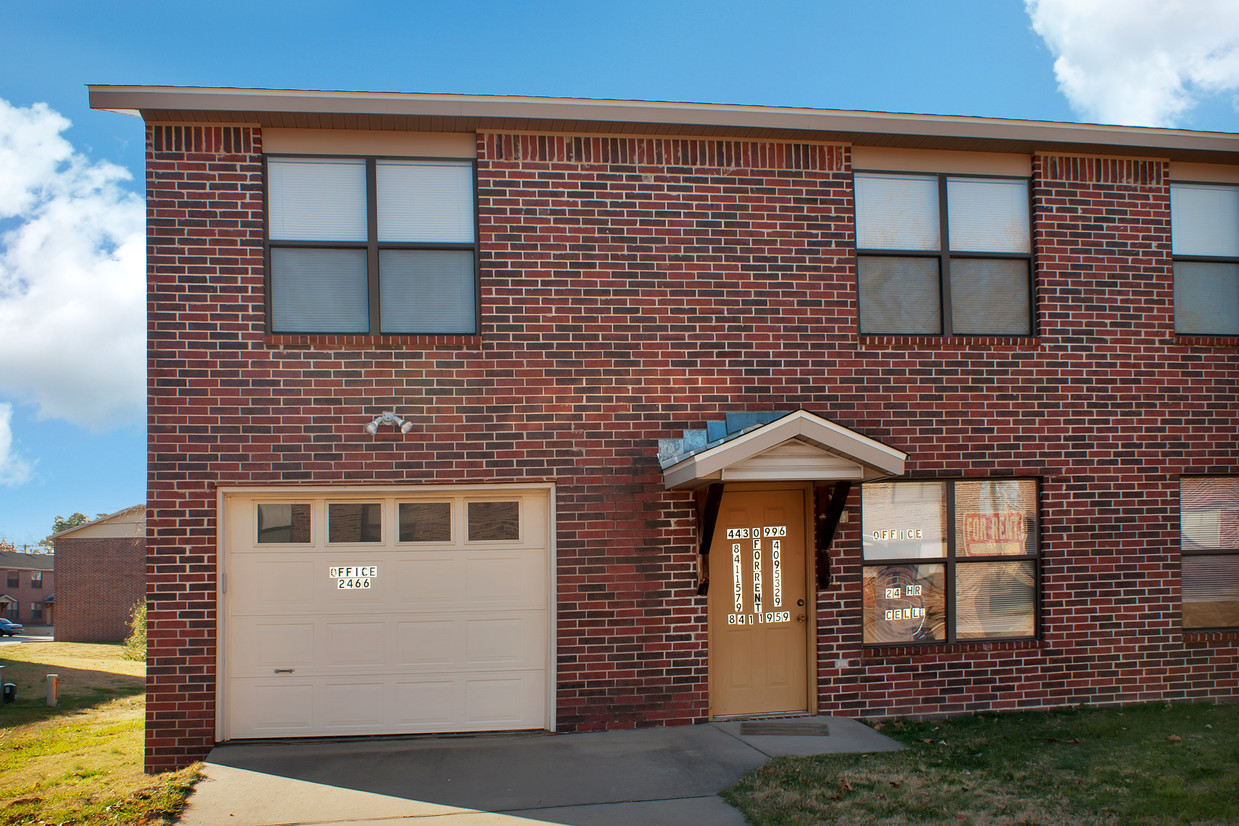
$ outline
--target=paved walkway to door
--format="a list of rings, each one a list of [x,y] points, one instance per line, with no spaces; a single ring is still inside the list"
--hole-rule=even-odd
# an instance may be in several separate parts
[[[745,820],[716,794],[773,756],[890,751],[902,746],[856,721],[838,718],[795,718],[791,720],[713,723],[694,726],[561,735],[517,734],[427,738],[423,737],[239,743],[216,747],[207,758],[206,779],[199,784],[181,821],[185,826],[245,826],[366,824],[370,826],[469,826],[549,823],[599,826],[615,824],[728,826]]]

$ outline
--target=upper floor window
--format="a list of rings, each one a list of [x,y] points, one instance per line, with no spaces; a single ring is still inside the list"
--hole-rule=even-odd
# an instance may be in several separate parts
[[[1039,542],[1037,484],[1029,479],[986,479],[980,480],[871,483],[862,486],[863,638],[865,644],[933,643],[1034,637],[1036,631]]]
[[[30,574],[30,587],[33,589],[42,589],[43,585],[43,572],[39,571],[32,571]]]
[[[855,178],[856,237],[861,332],[877,334],[978,335],[1031,335],[1032,329],[1030,210],[1028,183],[1023,179],[904,174],[856,173]]]
[[[268,329],[277,333],[398,334],[476,333],[478,322],[473,167],[470,161],[279,157],[267,159]]]
[[[1239,335],[1239,187],[1181,183],[1171,185],[1172,250],[1174,259],[1174,302],[1175,328],[1177,333],[1211,335]]]
[[[6,587],[11,588],[15,588],[19,587],[20,579],[20,575],[18,571],[8,571],[6,574]]]
[[[1239,627],[1239,477],[1186,477],[1180,480],[1181,574],[1182,622],[1185,629]]]

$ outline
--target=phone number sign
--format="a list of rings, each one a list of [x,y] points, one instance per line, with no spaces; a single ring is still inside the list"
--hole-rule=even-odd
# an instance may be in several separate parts
[[[360,566],[333,566],[329,568],[329,577],[336,580],[336,586],[338,590],[353,590],[370,589],[378,573],[377,565],[362,565]]]

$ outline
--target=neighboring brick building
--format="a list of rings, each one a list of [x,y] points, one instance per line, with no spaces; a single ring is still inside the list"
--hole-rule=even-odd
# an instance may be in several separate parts
[[[1239,136],[1181,131],[940,117],[660,103],[145,87],[91,87],[92,107],[140,113],[147,121],[150,387],[148,767],[167,768],[201,757],[213,742],[236,738],[532,728],[562,731],[692,723],[719,716],[815,713],[872,717],[1239,696]]]
[[[53,621],[53,598],[55,590],[54,559],[53,554],[33,554],[20,552],[0,551],[0,616],[28,625],[51,625]]]
[[[66,530],[54,535],[56,579],[58,583],[56,637],[58,641],[85,642],[116,642],[124,640],[130,634],[128,625],[134,606],[146,597],[146,551],[145,506],[137,505]]]

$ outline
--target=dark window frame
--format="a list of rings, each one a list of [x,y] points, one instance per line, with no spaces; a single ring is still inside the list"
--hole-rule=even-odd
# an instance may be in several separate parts
[[[1180,254],[1173,252],[1173,224],[1171,225],[1172,241],[1172,305],[1174,305],[1174,330],[1177,335],[1190,336],[1235,338],[1238,334],[1234,332],[1193,331],[1182,331],[1178,329],[1179,313],[1173,297],[1178,288],[1176,266],[1179,262],[1188,263],[1225,264],[1239,266],[1239,257]],[[1224,188],[1239,190],[1239,185],[1230,183],[1182,180],[1171,180],[1168,187],[1173,205],[1174,189],[1177,185]],[[1234,231],[1239,235],[1239,226]],[[1235,310],[1239,315],[1239,306]]]
[[[264,300],[265,330],[273,335],[390,336],[425,335],[432,336],[477,335],[481,326],[481,301],[479,247],[478,168],[477,159],[440,157],[348,154],[342,155],[287,153],[268,153],[262,157],[263,182]],[[267,164],[270,159],[349,160],[366,162],[366,178],[367,240],[363,242],[286,240],[272,239],[270,235],[270,177]],[[294,249],[366,250],[367,255],[367,285],[368,329],[364,331],[275,330],[273,319],[273,292],[271,251],[279,248]],[[472,329],[455,332],[384,332],[381,327],[379,254],[386,250],[472,251],[473,255],[473,275],[474,325]],[[473,243],[439,242],[398,242],[378,240],[378,215],[377,166],[380,161],[416,161],[468,164],[471,171],[473,226]]]
[[[857,325],[860,335],[883,336],[890,335],[940,337],[997,337],[1017,339],[1028,339],[1037,336],[1037,316],[1035,282],[1035,248],[1033,241],[1035,216],[1032,181],[1027,177],[992,174],[971,174],[901,170],[858,169],[853,171],[852,186],[854,227],[858,218],[855,205],[856,175],[897,175],[934,179],[937,186],[939,222],[939,242],[937,251],[856,247],[857,271]],[[928,258],[938,261],[938,292],[940,312],[939,332],[934,333],[899,331],[866,331],[861,313],[859,270],[859,259],[863,257],[912,258]],[[1029,253],[952,251],[949,244],[950,216],[947,179],[1020,181],[1025,183],[1028,197],[1029,233]],[[1029,312],[1028,333],[986,333],[956,332],[952,329],[950,267],[951,259],[998,260],[1022,260],[1026,262]]]
[[[6,588],[20,588],[20,571],[6,571]]]
[[[1039,477],[1021,476],[985,476],[981,477],[915,477],[885,482],[890,484],[925,483],[943,483],[945,492],[944,512],[944,557],[899,558],[866,560],[864,556],[865,512],[861,506],[861,528],[862,540],[861,557],[862,579],[864,569],[916,565],[944,565],[944,606],[946,634],[944,639],[874,643],[861,641],[866,650],[917,647],[935,647],[1017,641],[1040,640],[1042,635],[1042,561],[1044,557],[1041,540],[1043,515],[1041,481]],[[962,558],[964,565],[991,562],[1032,561],[1034,571],[1033,604],[1033,634],[1028,636],[956,638],[957,607],[955,601],[956,569]],[[962,557],[957,554],[956,505],[955,484],[977,482],[1033,482],[1036,507],[1036,521],[1033,537],[1034,554],[968,556]]]
[[[1183,626],[1182,578],[1183,574],[1182,565],[1184,557],[1198,556],[1203,557],[1239,557],[1239,544],[1231,548],[1184,548],[1182,524],[1183,516],[1183,481],[1190,479],[1207,479],[1212,480],[1231,479],[1235,485],[1239,486],[1239,476],[1228,474],[1184,474],[1179,477],[1179,504],[1178,509],[1180,536],[1179,548],[1180,556],[1179,562],[1180,590],[1179,620],[1181,629],[1188,633],[1227,632],[1239,631],[1239,625],[1223,626]]]

